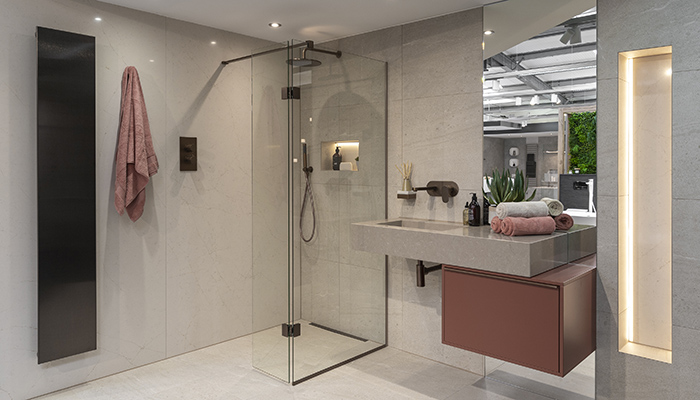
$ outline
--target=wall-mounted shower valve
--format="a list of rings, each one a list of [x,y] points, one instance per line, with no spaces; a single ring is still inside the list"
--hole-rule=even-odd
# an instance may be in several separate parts
[[[180,137],[180,171],[197,171],[197,137]]]

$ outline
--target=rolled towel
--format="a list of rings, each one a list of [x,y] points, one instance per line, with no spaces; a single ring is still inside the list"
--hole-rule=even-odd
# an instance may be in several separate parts
[[[549,212],[549,216],[550,214],[553,218],[562,214],[564,210],[564,206],[563,205],[559,200],[548,198],[545,197],[540,200],[543,202],[547,205]]]
[[[502,221],[496,216],[492,218],[491,223],[491,228],[493,232],[497,233],[501,233],[501,227]]]
[[[532,202],[506,202],[498,204],[496,208],[497,216],[502,220],[508,217],[523,217],[527,218],[534,217],[540,217],[549,216],[549,209],[545,203],[541,201],[534,201]]]
[[[567,214],[563,213],[553,218],[557,229],[558,230],[569,230],[574,224],[573,218]]]
[[[548,235],[554,232],[556,228],[555,220],[547,215],[546,217],[535,217],[531,218],[513,217],[508,217],[503,220],[501,224],[501,233],[511,236],[538,235]]]

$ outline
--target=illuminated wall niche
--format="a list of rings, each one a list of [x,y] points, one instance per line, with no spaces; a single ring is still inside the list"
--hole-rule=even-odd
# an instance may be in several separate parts
[[[672,359],[672,217],[671,212],[672,178],[672,48],[664,47],[619,53],[618,187],[619,293],[619,351],[669,363]]]

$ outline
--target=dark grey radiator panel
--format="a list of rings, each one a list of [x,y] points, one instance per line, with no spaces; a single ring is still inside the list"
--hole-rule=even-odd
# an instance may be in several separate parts
[[[38,200],[38,360],[42,363],[96,349],[96,194],[95,171],[95,38],[88,36],[39,27],[37,31],[38,51],[37,130]]]

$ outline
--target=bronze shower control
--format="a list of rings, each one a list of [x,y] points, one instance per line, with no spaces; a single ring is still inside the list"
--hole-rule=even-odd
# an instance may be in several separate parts
[[[180,171],[197,171],[197,137],[180,137]]]

